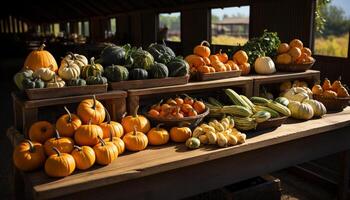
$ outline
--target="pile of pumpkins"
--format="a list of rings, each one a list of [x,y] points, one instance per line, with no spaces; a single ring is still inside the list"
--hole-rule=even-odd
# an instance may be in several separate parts
[[[190,66],[190,71],[191,75],[195,75],[197,72],[202,73],[210,73],[230,71],[238,70],[242,70],[242,75],[247,75],[250,71],[250,65],[248,62],[248,56],[245,52],[241,50],[235,53],[231,61],[228,56],[228,55],[221,50],[216,54],[211,55],[210,44],[206,41],[202,41],[199,45],[195,46],[193,50],[193,54],[187,56],[185,59]]]
[[[349,97],[349,93],[348,91],[341,82],[340,80],[341,78],[335,81],[331,84],[330,80],[327,78],[326,77],[322,85],[322,86],[319,84],[315,84],[312,88],[312,93],[316,95],[320,95],[324,97],[334,99],[338,97]]]
[[[281,43],[279,46],[277,51],[278,55],[276,59],[276,63],[279,64],[307,64],[311,63],[315,61],[313,57],[312,58],[312,53],[310,49],[304,46],[302,41],[298,39],[293,39],[289,44],[287,43]]]
[[[89,65],[88,60],[84,55],[74,54],[70,52],[62,59],[59,68],[55,59],[49,51],[44,50],[45,44],[42,44],[37,50],[33,50],[26,58],[23,69],[14,75],[14,82],[20,90],[36,88],[61,88],[67,86],[79,86],[101,84],[107,83],[106,78],[102,76],[103,68],[101,65],[94,62],[94,58],[91,58]]]

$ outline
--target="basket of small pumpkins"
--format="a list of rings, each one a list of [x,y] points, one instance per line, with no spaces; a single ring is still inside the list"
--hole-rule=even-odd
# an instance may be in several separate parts
[[[315,84],[312,89],[313,94],[313,98],[323,103],[327,109],[328,110],[336,111],[340,111],[342,110],[349,105],[350,100],[350,96],[348,90],[345,85],[342,84],[340,80],[341,78],[335,81],[331,84],[330,80],[326,78],[325,79],[322,85],[320,84]]]
[[[162,123],[166,127],[172,127],[186,125],[192,127],[196,127],[209,113],[209,108],[205,106],[204,102],[193,98],[187,95],[183,99],[179,95],[175,98],[170,98],[164,101],[164,100],[159,101],[158,103],[148,107],[147,111],[144,115],[154,124],[158,124]]]
[[[278,55],[275,61],[277,70],[279,71],[290,72],[303,72],[309,69],[314,65],[315,61],[316,60],[312,57],[312,53],[310,49],[304,46],[301,40],[297,39],[293,39],[289,44],[287,43],[281,43],[278,48],[277,51]]]

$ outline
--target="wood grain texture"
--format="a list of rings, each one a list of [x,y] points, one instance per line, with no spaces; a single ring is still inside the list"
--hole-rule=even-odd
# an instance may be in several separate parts
[[[240,76],[242,71],[240,70],[237,70],[233,71],[219,72],[209,73],[205,73],[197,72],[195,79],[199,81],[206,81],[222,79],[229,78],[239,77]]]
[[[156,79],[135,80],[130,80],[117,82],[113,82],[109,83],[112,90],[121,90],[138,89],[167,86],[180,85],[182,85],[188,83],[189,76],[183,76],[181,77],[171,77]]]
[[[128,153],[119,157],[116,161],[107,166],[95,166],[93,169],[86,172],[77,171],[71,176],[60,179],[52,179],[47,177],[43,171],[39,171],[31,173],[26,173],[23,175],[27,183],[33,186],[33,192],[37,198],[50,198],[109,185],[157,174],[210,161],[231,156],[235,157],[243,153],[255,150],[267,148],[282,143],[296,141],[300,139],[313,136],[345,127],[350,126],[350,109],[348,106],[343,112],[328,114],[323,119],[315,119],[303,122],[291,119],[285,124],[273,131],[269,132],[258,132],[249,134],[245,144],[232,147],[217,149],[219,148],[209,146],[192,151],[188,151],[183,144],[170,144],[160,147],[149,147],[143,151],[135,153]]]

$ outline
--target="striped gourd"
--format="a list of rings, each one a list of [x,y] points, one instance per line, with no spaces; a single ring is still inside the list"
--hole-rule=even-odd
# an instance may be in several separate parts
[[[250,98],[251,102],[257,105],[261,105],[264,106],[269,102],[271,101],[267,99],[262,97],[257,97],[255,96]]]
[[[275,118],[280,116],[279,115],[278,112],[268,107],[256,105],[255,108],[257,111],[266,111],[270,113],[271,114],[271,118]]]
[[[284,116],[288,116],[288,118],[291,114],[291,112],[288,108],[281,104],[273,101],[271,102],[270,102],[266,105],[270,108],[284,115]]]
[[[254,117],[257,123],[261,123],[265,121],[266,121],[271,118],[271,114],[269,112],[265,111],[260,111],[256,113],[252,116],[253,119]]]
[[[254,114],[256,112],[255,107],[255,106],[246,96],[242,95],[239,96],[249,105],[249,107],[253,112]]]
[[[239,94],[237,94],[234,90],[230,89],[225,89],[225,92],[226,94],[235,105],[239,105],[247,108],[250,108],[248,104],[241,98]]]
[[[238,105],[232,105],[230,106],[224,106],[221,110],[222,114],[223,113],[232,115],[237,116],[247,117],[252,115],[253,114],[251,110],[248,108]]]
[[[241,118],[243,117],[234,117],[235,125],[236,128],[240,130],[246,131],[256,129],[257,125],[257,121],[256,123],[255,119],[247,117]]]
[[[223,107],[223,104],[216,99],[212,97],[209,97],[208,100],[210,104],[220,107]]]

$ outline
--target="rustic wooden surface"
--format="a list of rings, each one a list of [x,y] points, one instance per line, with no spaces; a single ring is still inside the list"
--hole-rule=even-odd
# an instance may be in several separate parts
[[[337,132],[333,137],[331,133],[325,134],[322,133],[338,130],[345,127],[349,127],[350,123],[350,108],[348,107],[343,112],[328,114],[323,119],[315,119],[303,122],[297,120],[289,119],[287,123],[275,130],[268,132],[258,132],[248,136],[246,143],[232,147],[226,148],[219,148],[207,146],[199,149],[190,151],[182,144],[171,144],[160,147],[149,147],[145,150],[140,152],[122,155],[114,162],[107,166],[95,166],[94,169],[86,172],[76,172],[72,175],[61,179],[55,179],[49,178],[41,171],[23,174],[26,184],[31,186],[35,197],[40,199],[62,196],[86,190],[107,187],[108,185],[130,183],[135,179],[141,179],[162,173],[173,171],[177,169],[208,163],[212,161],[217,164],[218,169],[222,167],[216,160],[226,158],[224,157],[237,158],[244,154],[252,152],[266,153],[271,150],[266,150],[277,146],[290,153],[294,152],[298,159],[318,158],[318,156],[326,155],[334,151],[349,149],[350,145],[348,142],[342,140],[338,141],[336,137],[341,136],[348,137],[346,132]],[[331,142],[339,145],[330,147],[323,146],[323,144],[316,149],[310,149],[304,144],[313,144],[317,145],[319,141],[326,142]],[[270,166],[266,166],[254,164],[255,173],[262,172],[263,168],[270,169],[275,169],[274,165],[278,166],[283,164],[271,162]],[[292,161],[286,161],[283,165],[297,164]],[[302,141],[305,149],[300,149],[299,140]],[[288,154],[282,154],[284,159],[289,160]],[[305,151],[305,155],[300,155],[300,151]],[[268,154],[265,159],[272,159]],[[215,187],[208,182],[208,187]],[[251,159],[258,155],[250,155]],[[284,152],[277,152],[271,151],[280,154]],[[287,145],[291,142],[291,146]],[[162,184],[157,183],[157,186]]]
[[[167,86],[180,85],[182,85],[188,83],[189,76],[184,76],[180,77],[171,77],[156,79],[135,80],[122,81],[118,82],[113,82],[109,83],[112,90],[121,90],[138,89]]]
[[[203,73],[199,72],[195,75],[198,75],[194,78],[196,78],[196,80],[201,81],[218,80],[220,79],[229,78],[239,77],[240,76],[242,71],[240,70],[236,70],[232,71],[221,72],[209,73]]]
[[[65,97],[83,95],[89,95],[101,93],[106,93],[107,91],[108,84],[101,84],[99,85],[95,85],[77,86],[73,86],[58,88],[53,88],[27,89],[25,90],[29,99],[32,100],[46,99],[53,98]]]

